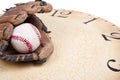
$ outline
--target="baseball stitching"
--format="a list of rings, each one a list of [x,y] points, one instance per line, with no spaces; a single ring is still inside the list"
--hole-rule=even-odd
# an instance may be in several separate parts
[[[30,42],[24,38],[20,36],[12,35],[11,38],[15,40],[18,40],[24,43],[28,48],[28,53],[31,53],[32,51],[32,46]]]
[[[31,24],[32,27],[38,38],[40,44],[41,40],[42,42],[41,37],[39,33],[36,28],[37,27],[35,27]]]
[[[28,49],[28,53],[31,53],[33,51],[32,44],[26,39],[20,36],[14,35],[12,35],[11,38],[15,40],[18,40],[22,42],[26,45]],[[42,39],[41,41],[41,37],[36,27],[35,27],[31,24],[30,24],[32,28],[37,36],[39,43],[41,43]]]

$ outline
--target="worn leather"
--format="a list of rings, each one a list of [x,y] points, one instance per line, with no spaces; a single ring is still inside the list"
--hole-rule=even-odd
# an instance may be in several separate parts
[[[42,63],[46,61],[46,59],[50,56],[53,51],[53,45],[48,35],[47,27],[45,25],[38,17],[33,14],[36,13],[46,13],[51,11],[52,9],[52,8],[51,4],[47,3],[43,1],[37,1],[33,2],[21,3],[16,4],[16,7],[12,7],[6,10],[6,11],[0,18],[0,59],[12,62],[24,62],[33,61],[38,63]],[[33,52],[29,54],[19,54],[11,45],[9,41],[10,41],[10,38],[12,33],[14,29],[14,27],[15,27],[20,24],[25,23],[25,22],[30,23],[36,26],[40,32],[42,37],[42,42],[38,49]],[[30,34],[29,32],[28,34]]]

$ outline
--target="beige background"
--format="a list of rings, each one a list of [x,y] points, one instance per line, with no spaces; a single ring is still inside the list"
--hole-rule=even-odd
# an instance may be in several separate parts
[[[40,17],[39,18],[43,20],[43,22],[49,27],[47,28],[53,32],[48,35],[50,35],[54,45],[54,51],[52,55],[50,57],[47,62],[42,65],[38,65],[31,63],[12,63],[1,61],[0,62],[0,80],[119,80],[120,78],[120,72],[115,72],[111,70],[107,67],[107,63],[109,59],[114,59],[118,62],[111,62],[110,65],[111,66],[118,69],[120,68],[119,64],[120,62],[120,48],[120,41],[117,39],[115,39],[108,37],[107,38],[112,41],[107,41],[103,38],[101,34],[111,36],[110,34],[113,32],[119,33],[119,28],[113,24],[105,20],[95,16],[88,14],[80,12],[71,11],[63,10],[59,10],[54,16],[50,16],[57,10],[53,10],[51,13],[41,14],[35,14]],[[83,23],[89,21],[94,18],[98,18],[97,19],[86,24]],[[116,34],[112,37],[119,37],[119,34]]]
[[[55,10],[56,9],[61,9],[74,10],[87,13],[93,14],[103,18],[112,22],[119,26],[120,26],[120,11],[118,9],[120,6],[120,1],[118,0],[44,0],[52,4]],[[7,8],[14,6],[13,4],[21,2],[35,1],[33,0],[2,0],[2,2],[0,2],[0,13],[2,13],[4,9],[5,10]]]

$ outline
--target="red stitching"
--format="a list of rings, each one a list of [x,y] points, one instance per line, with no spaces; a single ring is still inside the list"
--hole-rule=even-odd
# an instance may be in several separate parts
[[[32,51],[32,46],[30,42],[24,38],[20,36],[12,35],[11,38],[15,40],[18,40],[24,43],[28,48],[28,53],[31,53]]]
[[[41,39],[39,32],[38,32],[36,27],[33,27],[35,26],[31,24],[31,25],[37,36],[40,43],[41,43],[42,40]]]

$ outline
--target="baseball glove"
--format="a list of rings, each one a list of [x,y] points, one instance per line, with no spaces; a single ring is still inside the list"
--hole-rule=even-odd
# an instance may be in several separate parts
[[[51,4],[44,2],[46,1],[39,0],[34,1],[25,3],[19,3],[15,5],[17,6],[13,7],[12,7],[8,9],[7,8],[5,12],[0,18],[0,59],[7,61],[14,62],[27,62],[31,61],[39,63],[43,63],[47,61],[45,60],[50,56],[53,51],[53,45],[51,41],[49,36],[47,34],[51,31],[47,31],[47,28],[39,18],[35,15],[33,14],[36,13],[46,13],[51,11],[52,9],[52,8]],[[10,38],[15,27],[20,24],[25,23],[25,22],[30,23],[36,26],[40,32],[41,33],[42,41],[41,45],[34,51],[32,53],[28,54],[20,54],[14,49],[13,48],[10,43]]]

